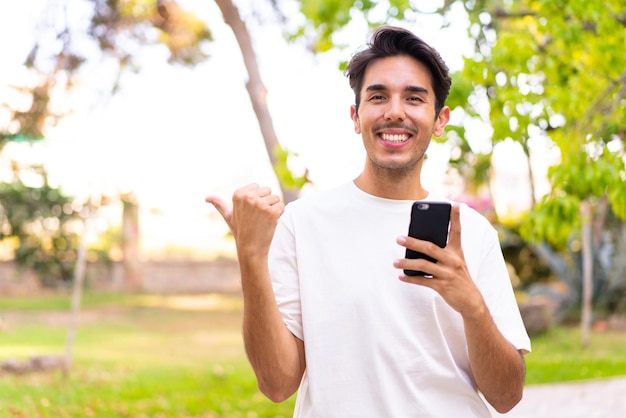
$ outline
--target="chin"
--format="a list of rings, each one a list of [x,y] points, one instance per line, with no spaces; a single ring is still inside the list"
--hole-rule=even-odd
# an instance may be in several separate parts
[[[404,161],[380,161],[374,164],[375,170],[379,172],[395,173],[400,174],[412,174],[417,171],[419,166],[418,162],[412,161],[408,162]]]

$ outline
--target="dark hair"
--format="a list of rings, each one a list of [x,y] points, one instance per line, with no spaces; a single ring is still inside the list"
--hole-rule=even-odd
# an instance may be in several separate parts
[[[355,104],[358,112],[360,101],[360,93],[362,88],[365,71],[368,65],[376,59],[395,56],[409,56],[424,64],[431,71],[432,86],[435,96],[435,112],[437,116],[448,96],[452,80],[448,74],[449,69],[437,51],[421,39],[408,30],[399,27],[381,26],[375,30],[370,41],[365,48],[359,51],[352,57],[345,70],[345,74],[348,78],[351,87],[355,94]]]

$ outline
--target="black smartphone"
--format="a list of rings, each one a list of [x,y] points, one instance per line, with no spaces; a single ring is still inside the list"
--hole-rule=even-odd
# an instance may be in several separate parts
[[[408,235],[415,238],[432,242],[443,249],[446,245],[448,236],[451,208],[451,204],[446,202],[415,201],[412,206]],[[423,253],[411,250],[407,248],[405,257],[411,259],[423,258],[436,263],[438,261]],[[423,271],[407,270],[403,272],[408,276],[428,276],[429,274]]]

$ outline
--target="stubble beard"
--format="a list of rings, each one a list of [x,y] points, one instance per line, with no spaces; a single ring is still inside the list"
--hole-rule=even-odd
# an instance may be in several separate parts
[[[419,174],[418,167],[424,159],[425,151],[420,156],[405,163],[386,163],[379,161],[373,156],[368,156],[373,174],[384,181],[399,182],[406,180],[406,179]]]

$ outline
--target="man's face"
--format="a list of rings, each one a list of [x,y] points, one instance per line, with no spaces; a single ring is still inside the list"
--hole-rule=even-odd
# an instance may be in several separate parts
[[[449,118],[449,108],[445,107],[435,117],[435,97],[431,84],[431,75],[427,67],[420,62],[408,56],[396,56],[378,59],[369,64],[366,70],[361,91],[361,99],[357,115],[355,105],[350,108],[356,134],[361,134],[367,155],[367,164],[374,165],[374,169],[411,171],[420,167],[432,136],[440,136]]]

